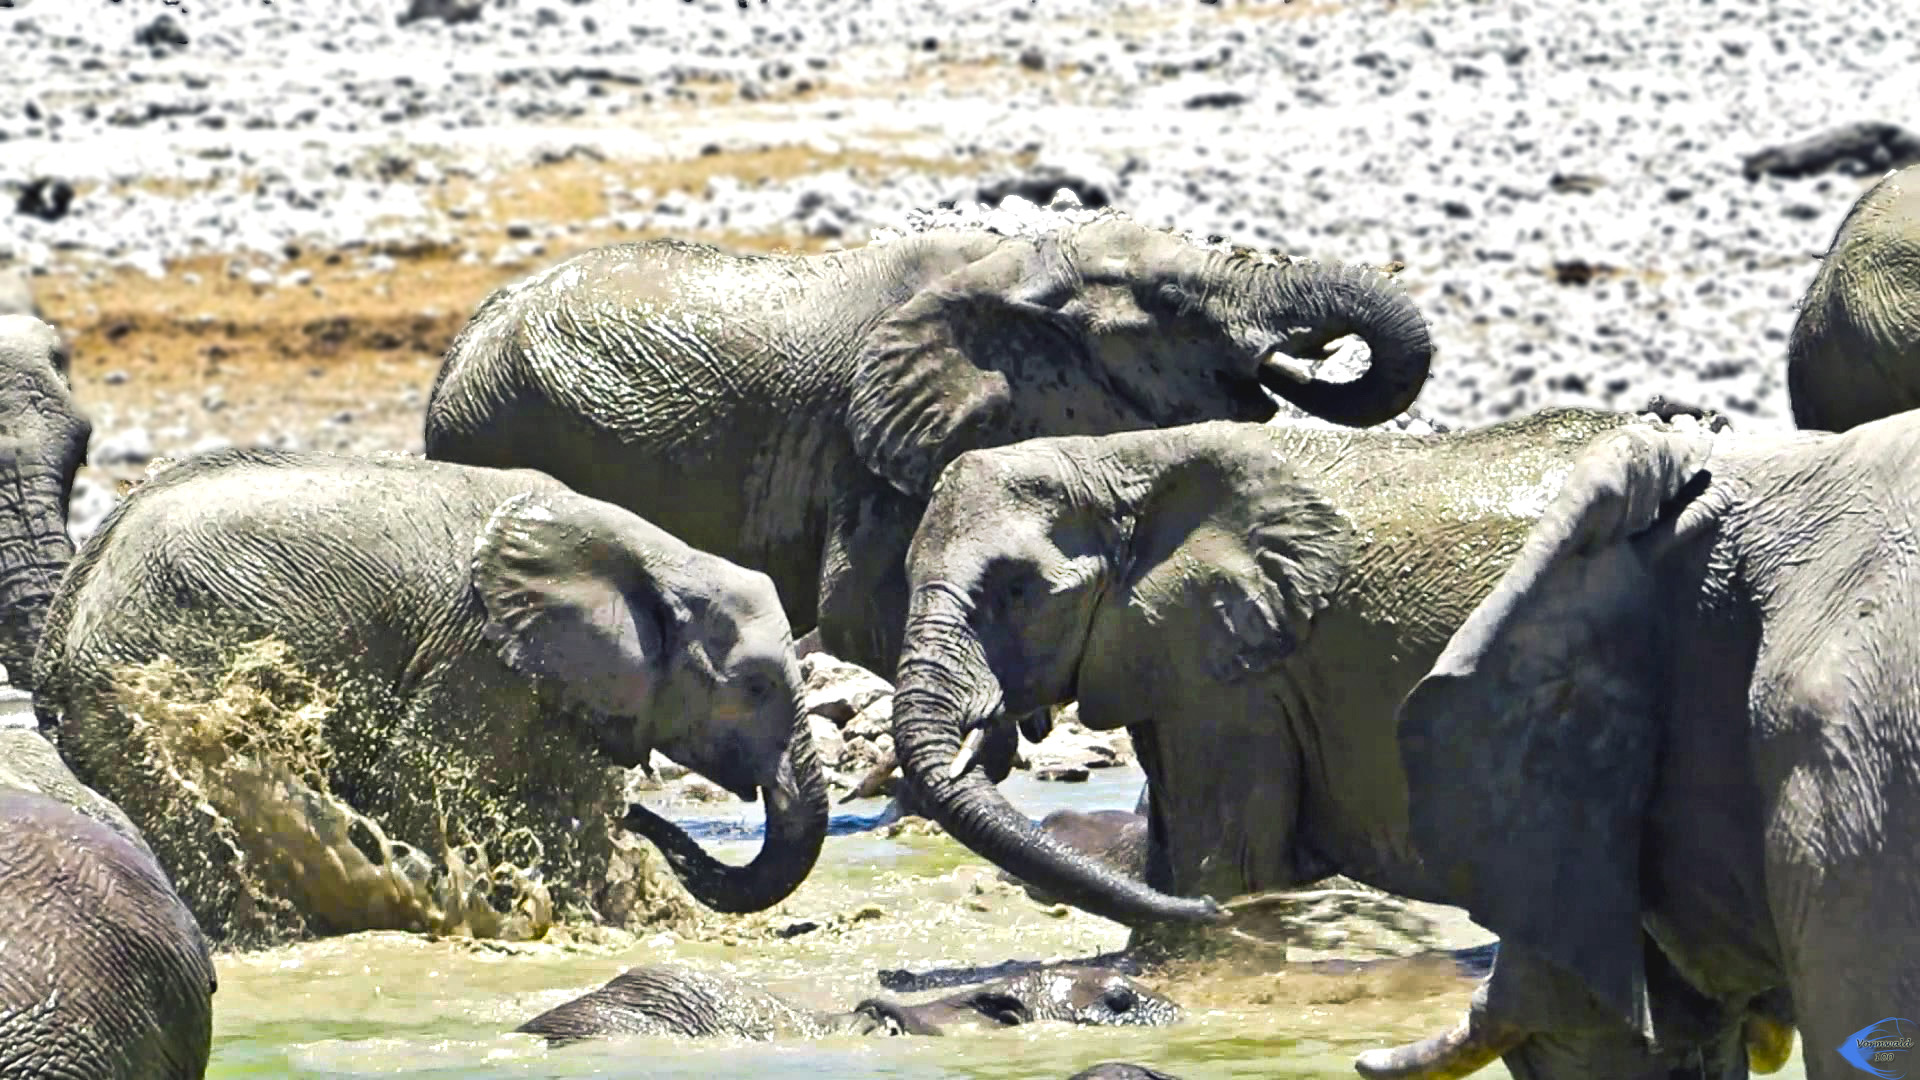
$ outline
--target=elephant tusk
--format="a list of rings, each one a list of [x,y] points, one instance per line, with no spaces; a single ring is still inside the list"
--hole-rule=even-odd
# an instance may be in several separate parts
[[[1285,353],[1272,352],[1259,363],[1260,371],[1268,377],[1267,382],[1277,381],[1283,383],[1306,384],[1313,381],[1311,375],[1299,359]]]
[[[957,779],[973,764],[983,744],[986,732],[985,726],[976,726],[967,731],[957,752],[948,768],[947,775],[949,780]]]
[[[1770,1018],[1750,1013],[1743,1022],[1743,1040],[1746,1047],[1750,1071],[1756,1074],[1770,1074],[1778,1071],[1790,1061],[1795,1037],[1795,1027]]]
[[[1524,1034],[1510,1029],[1494,1033],[1478,1030],[1470,1014],[1447,1033],[1404,1046],[1365,1051],[1354,1062],[1355,1070],[1371,1080],[1459,1080],[1487,1066],[1524,1041]]]

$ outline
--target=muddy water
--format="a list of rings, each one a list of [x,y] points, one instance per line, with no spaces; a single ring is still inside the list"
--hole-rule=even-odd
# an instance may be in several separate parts
[[[213,1077],[647,1077],[892,1080],[1063,1078],[1098,1060],[1127,1059],[1153,1064],[1188,1080],[1281,1076],[1350,1078],[1357,1050],[1428,1033],[1456,1017],[1472,986],[1449,966],[1384,965],[1359,975],[1308,973],[1303,968],[1145,977],[1189,1008],[1183,1023],[1161,1029],[1096,1029],[1041,1024],[944,1038],[838,1038],[770,1044],[629,1037],[553,1050],[509,1028],[638,964],[669,961],[751,975],[801,1004],[843,1010],[865,997],[886,994],[875,978],[881,968],[915,970],[1092,955],[1124,945],[1124,929],[1076,911],[1042,908],[995,879],[994,870],[947,838],[856,830],[880,811],[878,801],[835,807],[836,829],[812,878],[754,931],[634,937],[556,933],[545,943],[517,944],[375,932],[220,959]],[[1116,769],[1079,785],[1038,784],[1018,775],[1005,786],[1017,805],[1037,817],[1060,806],[1131,808],[1141,783],[1138,771]],[[743,862],[757,846],[758,808],[735,804],[679,809],[721,857]],[[1476,944],[1488,937],[1456,914],[1434,908],[1445,944]],[[1783,1076],[1802,1076],[1797,1060]],[[779,936],[809,922],[815,929]],[[1482,1075],[1507,1076],[1497,1065]]]

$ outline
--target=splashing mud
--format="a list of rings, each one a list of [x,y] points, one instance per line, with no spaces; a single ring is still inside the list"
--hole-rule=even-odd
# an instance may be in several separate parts
[[[580,748],[563,733],[531,732],[510,748],[448,738],[444,724],[478,722],[471,717],[433,718],[414,723],[372,723],[331,684],[298,667],[284,642],[262,639],[237,650],[218,678],[202,679],[169,658],[123,668],[114,673],[116,711],[125,724],[125,743],[106,764],[106,784],[134,816],[211,936],[240,946],[365,930],[403,930],[510,940],[539,939],[559,920],[651,924],[685,922],[696,909],[651,847],[609,825],[606,812],[618,806],[618,782],[595,785],[593,776],[613,770],[582,767]],[[526,775],[502,778],[504,761]]]

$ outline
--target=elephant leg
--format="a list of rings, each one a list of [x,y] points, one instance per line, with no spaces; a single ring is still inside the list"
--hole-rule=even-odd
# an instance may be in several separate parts
[[[925,506],[903,495],[853,462],[838,468],[834,481],[836,494],[830,506],[826,540],[822,553],[818,613],[819,640],[825,651],[839,659],[853,663],[891,680],[903,641],[909,590],[904,560]]]

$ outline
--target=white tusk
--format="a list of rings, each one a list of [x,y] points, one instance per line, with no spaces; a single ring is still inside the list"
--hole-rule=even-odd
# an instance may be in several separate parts
[[[951,780],[959,778],[974,762],[984,741],[985,727],[975,727],[968,731],[948,769],[947,778]]]

